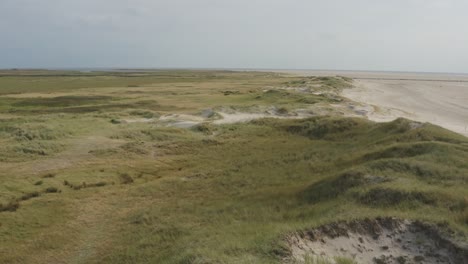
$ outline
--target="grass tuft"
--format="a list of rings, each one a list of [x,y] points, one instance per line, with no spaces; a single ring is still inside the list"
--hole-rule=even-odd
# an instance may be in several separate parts
[[[35,198],[40,196],[40,193],[36,191],[29,193],[27,193],[21,196],[18,200],[21,201],[25,201],[30,199]]]
[[[54,187],[49,187],[45,189],[44,192],[45,193],[57,193],[61,192],[58,188]]]
[[[18,202],[16,201],[12,202],[9,202],[9,203],[5,205],[1,203],[0,204],[0,212],[15,212],[19,207],[20,206]]]
[[[413,203],[415,202],[423,204],[431,205],[435,205],[437,201],[435,195],[427,193],[416,191],[406,191],[377,187],[379,188],[374,188],[359,197],[359,201],[364,204],[372,206],[387,207],[394,206],[400,204],[404,202],[409,203]]]
[[[43,181],[41,180],[37,181],[33,184],[37,186],[44,184],[43,183]]]
[[[121,184],[130,184],[134,182],[133,178],[127,173],[123,173],[119,174],[119,176]]]
[[[53,173],[48,173],[41,176],[41,177],[45,179],[46,178],[53,178],[57,175]]]

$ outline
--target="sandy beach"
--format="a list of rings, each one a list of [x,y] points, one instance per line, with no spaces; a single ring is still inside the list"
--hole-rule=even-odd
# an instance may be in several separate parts
[[[389,121],[399,117],[403,117],[422,122],[429,122],[443,127],[464,135],[468,137],[468,75],[459,74],[421,73],[364,72],[342,71],[288,71],[300,75],[331,76],[339,75],[354,78],[355,88],[343,90],[343,96],[367,106],[368,111],[367,115],[370,120],[379,121]]]

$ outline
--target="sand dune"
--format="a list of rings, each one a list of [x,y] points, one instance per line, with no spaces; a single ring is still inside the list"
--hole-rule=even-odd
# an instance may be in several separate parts
[[[430,122],[464,135],[468,136],[468,82],[430,81],[398,80],[380,80],[356,79],[356,88],[344,90],[343,95],[355,101],[374,106],[375,111],[368,114],[369,119],[377,121],[386,121],[394,119],[400,116],[423,122]]]
[[[430,122],[464,135],[468,137],[468,75],[459,74],[425,73],[405,73],[371,72],[333,71],[299,71],[295,72],[288,72],[303,75],[333,76],[338,75],[355,78],[355,88],[343,90],[343,95],[355,101],[371,107],[372,111],[367,112],[368,118],[375,121],[389,121],[399,117],[403,117],[423,122]]]

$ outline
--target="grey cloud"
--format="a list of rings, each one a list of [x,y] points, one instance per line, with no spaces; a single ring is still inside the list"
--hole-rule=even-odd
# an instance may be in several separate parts
[[[1,0],[0,5],[0,68],[21,67],[232,67],[340,69],[395,70],[426,71],[466,72],[468,64],[468,31],[467,0],[397,0],[393,1],[375,0],[330,0],[326,1],[306,0],[128,0]]]

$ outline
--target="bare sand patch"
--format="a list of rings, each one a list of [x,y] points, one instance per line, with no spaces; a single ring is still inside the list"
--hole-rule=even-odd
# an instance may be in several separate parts
[[[153,118],[134,118],[132,119],[122,119],[122,122],[127,123],[150,123],[156,120]]]
[[[302,263],[308,263],[319,260],[323,263],[335,264],[337,258],[345,258],[360,263],[392,264],[413,263],[468,263],[468,246],[449,237],[447,231],[442,232],[440,226],[424,223],[419,221],[401,220],[393,218],[378,218],[374,220],[368,219],[360,221],[342,222],[335,223],[292,235],[287,240],[291,250],[291,258],[285,262]]]
[[[319,108],[309,109],[296,109],[283,113],[275,107],[271,107],[261,112],[242,112],[238,111],[220,112],[216,113],[222,118],[214,121],[213,120],[213,124],[223,124],[242,123],[247,122],[258,119],[265,118],[293,119],[298,119],[311,117],[316,115]]]
[[[205,121],[204,117],[186,114],[169,114],[160,117],[159,120],[162,124],[169,127],[184,128],[190,128],[195,126]]]
[[[261,113],[244,113],[240,112],[230,113],[220,112],[217,114],[221,115],[222,119],[217,120],[212,123],[217,124],[226,124],[239,123],[251,121],[257,119],[269,117],[275,117],[274,115]]]

